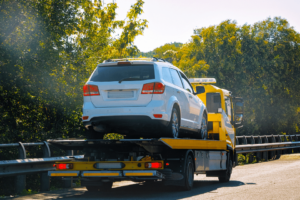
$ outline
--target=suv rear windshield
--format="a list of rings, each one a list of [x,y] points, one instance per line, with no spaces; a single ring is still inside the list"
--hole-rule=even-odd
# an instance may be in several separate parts
[[[154,66],[150,64],[146,64],[142,65],[127,65],[107,66],[103,66],[97,67],[97,68],[95,72],[91,78],[90,81],[98,82],[102,82],[119,81],[123,79],[130,78],[128,79],[132,78],[133,79],[129,81],[135,80],[138,81],[139,79],[142,80],[154,79],[155,78],[154,71]]]

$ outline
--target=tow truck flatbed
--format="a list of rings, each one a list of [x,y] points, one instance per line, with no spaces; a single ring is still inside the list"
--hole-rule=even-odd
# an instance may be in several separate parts
[[[93,139],[81,140],[48,140],[49,144],[54,145],[65,150],[83,150],[85,154],[83,159],[76,159],[66,162],[56,162],[57,171],[48,171],[48,176],[75,177],[80,177],[82,185],[87,187],[89,191],[93,188],[104,188],[116,181],[128,180],[137,181],[153,181],[162,180],[165,185],[174,185],[181,186],[188,190],[193,186],[191,180],[195,174],[205,174],[208,176],[219,177],[221,181],[225,179],[229,182],[232,166],[233,151],[227,141],[191,139],[184,138],[180,139],[164,138],[158,139],[132,139],[110,140]]]
[[[111,147],[112,145],[119,146],[123,146],[135,144],[141,146],[153,146],[158,147],[167,146],[172,149],[183,149],[206,150],[227,150],[227,145],[226,141],[212,140],[187,139],[185,139],[159,138],[161,139],[131,139],[109,140],[96,139],[78,140],[79,139],[73,140],[48,140],[47,142],[52,145],[54,145],[62,149],[67,150],[82,150],[86,147],[90,147],[94,146],[99,147]]]

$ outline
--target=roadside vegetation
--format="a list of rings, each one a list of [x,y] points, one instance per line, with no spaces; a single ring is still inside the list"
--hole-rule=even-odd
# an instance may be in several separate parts
[[[134,42],[136,37],[143,34],[148,25],[147,20],[139,18],[143,11],[143,0],[137,0],[128,12],[126,20],[116,21],[116,12],[117,4],[110,3],[104,6],[101,1],[77,0],[64,1],[60,0],[0,0],[0,139],[0,143],[27,142],[43,141],[53,138],[73,138],[84,137],[84,128],[81,123],[82,87],[98,63],[102,63],[105,59],[128,57],[157,57],[162,58],[178,67],[191,78],[196,77],[213,77],[217,79],[217,86],[231,90],[233,95],[243,97],[245,101],[245,127],[237,131],[239,135],[291,134],[299,133],[300,117],[300,93],[300,34],[295,31],[286,20],[279,17],[269,19],[249,25],[238,26],[235,21],[226,20],[215,26],[196,29],[189,42],[183,44],[175,42],[163,45],[149,52],[140,52]],[[14,193],[14,179],[9,177],[0,178],[0,195],[8,195]],[[38,191],[40,182],[37,174],[27,175],[27,192]],[[16,159],[18,155],[17,148],[0,149],[1,160]],[[28,158],[42,157],[41,147],[29,147],[27,154]],[[60,181],[53,179],[51,188],[60,188]],[[104,138],[112,139],[119,136],[108,134]],[[57,156],[63,153],[54,149],[52,155]],[[116,35],[117,30],[123,31],[120,35]],[[242,164],[245,158],[240,158]]]
[[[251,135],[290,134],[295,134],[299,132],[300,118],[300,97],[299,93],[300,85],[300,34],[295,31],[286,20],[276,16],[274,19],[269,19],[249,25],[238,26],[235,21],[226,20],[218,25],[194,30],[194,34],[188,43],[182,45],[168,44],[154,50],[155,55],[171,62],[182,70],[189,78],[200,77],[214,77],[217,81],[217,86],[233,91],[233,95],[243,97],[245,102],[244,127],[238,130],[238,135]]]
[[[141,0],[137,0],[128,12],[126,20],[116,21],[116,12],[117,4],[112,3],[103,5],[103,1],[77,0],[64,1],[60,0],[0,0],[0,135],[0,143],[27,142],[44,141],[50,138],[75,138],[84,136],[84,129],[81,123],[82,95],[82,87],[98,63],[102,62],[107,59],[131,56],[135,56],[138,52],[138,48],[134,44],[134,40],[137,36],[142,34],[148,23],[146,19],[140,19],[144,2]],[[14,180],[10,177],[0,178],[0,195],[12,194],[14,189]],[[36,192],[39,188],[39,174],[27,175],[27,188]],[[17,148],[0,149],[1,160],[16,159],[18,155]],[[42,152],[40,147],[27,148],[27,158],[42,157]],[[51,156],[57,156],[63,152],[54,149]],[[116,37],[116,30],[121,33]]]

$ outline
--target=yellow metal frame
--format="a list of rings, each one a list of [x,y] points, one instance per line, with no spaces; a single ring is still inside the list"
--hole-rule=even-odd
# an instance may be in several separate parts
[[[73,165],[73,169],[66,169],[62,170],[60,169],[56,169],[56,171],[99,171],[103,170],[101,169],[94,168],[94,164],[99,163],[124,163],[125,165],[125,167],[120,169],[109,169],[110,171],[129,170],[160,170],[164,169],[164,161],[160,160],[153,160],[149,161],[70,161],[66,162],[60,161],[62,162],[56,162],[56,164],[63,163],[69,164],[72,163]],[[162,168],[145,168],[145,163],[149,163],[150,162],[161,162],[162,164]],[[138,164],[142,165],[139,168]]]
[[[54,177],[59,176],[59,177],[62,176],[78,176],[78,173],[51,173],[51,176],[56,176]]]
[[[125,176],[153,176],[153,173],[149,173],[144,172],[140,173],[126,173]]]
[[[166,144],[168,146],[173,149],[192,149],[215,150],[227,150],[227,144],[225,140],[208,140],[190,139],[176,139],[164,138],[159,139]]]
[[[119,176],[119,173],[84,173],[84,177],[93,176],[106,176],[104,177],[111,176]]]

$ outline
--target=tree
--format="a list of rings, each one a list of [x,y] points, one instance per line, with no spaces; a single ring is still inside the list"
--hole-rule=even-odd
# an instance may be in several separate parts
[[[98,63],[110,58],[116,58],[122,56],[134,56],[138,50],[134,43],[136,36],[142,34],[147,25],[147,21],[139,19],[144,1],[138,0],[131,8],[128,13],[128,20],[119,21],[115,20],[117,4],[111,3],[104,7],[101,1],[79,0],[70,0],[66,1],[58,0],[0,0],[0,111],[1,115],[0,122],[0,143],[27,142],[42,141],[53,138],[79,137],[84,135],[84,128],[81,121],[82,93],[82,87]],[[16,158],[18,152],[5,149],[1,149],[1,159],[11,159]],[[0,180],[0,194],[11,194],[11,190]],[[124,30],[119,38],[114,38],[113,33],[118,28]],[[27,157],[41,157],[40,147],[35,147],[37,152]]]
[[[190,76],[199,76],[215,77],[217,80],[217,85],[232,91],[235,96],[242,96],[245,100],[245,110],[246,124],[243,129],[240,129],[240,134],[270,134],[287,133],[291,134],[299,131],[299,93],[299,82],[300,52],[299,46],[300,42],[300,35],[290,26],[286,20],[276,17],[277,18],[267,20],[250,25],[237,26],[236,23],[228,20],[223,22],[219,25],[195,30],[195,34],[190,42],[184,45],[176,54],[176,60],[172,63],[178,66]]]

